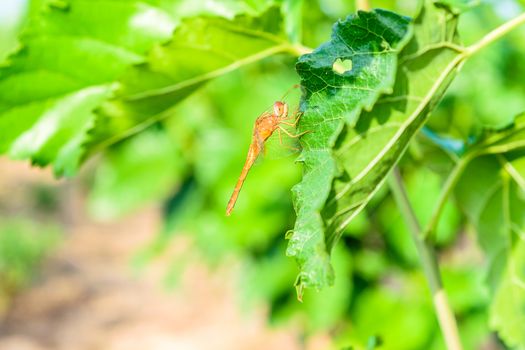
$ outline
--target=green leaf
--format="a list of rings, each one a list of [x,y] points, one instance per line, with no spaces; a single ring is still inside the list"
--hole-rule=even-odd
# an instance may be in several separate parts
[[[147,203],[169,195],[180,175],[182,166],[181,161],[183,159],[177,146],[164,130],[153,128],[112,147],[106,154],[96,172],[94,184],[89,196],[88,207],[93,215],[101,219],[112,219],[130,212]]]
[[[0,217],[0,311],[5,314],[5,308],[13,294],[17,292],[31,281],[38,269],[44,257],[59,243],[62,233],[58,225],[52,222],[37,222],[34,217],[27,217],[19,216],[17,217]]]
[[[149,122],[136,129],[137,120],[123,118],[107,120],[103,111],[96,117],[94,111],[117,91],[117,96],[134,98],[128,105],[140,122],[177,103],[205,80],[234,69],[241,65],[237,58],[247,52],[251,54],[260,49],[261,41],[275,39],[271,33],[265,33],[263,29],[271,30],[280,25],[280,15],[269,12],[267,17],[259,21],[246,16],[233,22],[207,17],[197,17],[184,23],[173,38],[173,31],[183,17],[208,15],[232,18],[239,13],[258,14],[269,6],[270,1],[247,2],[243,1],[207,2],[204,6],[188,1],[166,0],[133,0],[127,1],[93,0],[47,1],[43,0],[31,6],[31,19],[21,38],[22,49],[10,57],[5,67],[0,67],[0,152],[17,159],[28,159],[40,166],[52,164],[57,175],[73,175],[86,157],[101,148],[148,126]],[[175,95],[169,94],[163,99],[145,99],[152,104],[146,105],[135,99],[137,93],[146,93],[173,83],[188,84]],[[202,79],[202,72],[220,68],[229,67]],[[116,99],[102,110],[114,108],[122,101]],[[154,45],[167,42],[171,38],[171,44],[153,49]],[[153,68],[154,72],[142,72],[145,67]],[[245,40],[238,43],[236,34]],[[131,66],[143,63],[130,72]],[[216,21],[222,23],[213,31]],[[222,39],[225,47],[218,46]],[[256,55],[251,61],[262,58]],[[148,75],[148,80],[138,72]],[[254,41],[247,40],[253,34]],[[257,39],[254,31],[262,37]],[[124,81],[118,81],[125,74]]]
[[[282,11],[285,22],[286,33],[291,43],[302,43],[302,37],[303,17],[304,19],[303,10],[303,0],[283,0]]]
[[[419,222],[424,226],[429,220],[432,214],[432,210],[439,197],[442,186],[441,177],[435,173],[422,167],[411,171],[406,170],[403,175],[408,196]],[[417,253],[406,224],[400,214],[393,199],[389,198],[382,203],[377,212],[378,217],[381,221],[381,230],[384,234],[390,250],[400,256],[405,262],[414,266],[418,266],[419,262]],[[436,231],[436,245],[442,245],[448,243],[453,240],[460,227],[460,213],[459,209],[452,205],[452,201],[447,201],[443,214]]]
[[[516,117],[512,126],[506,129],[494,132],[489,131],[479,142],[471,147],[473,154],[478,155],[467,167],[458,182],[455,189],[456,198],[471,222],[476,225],[479,241],[482,247],[487,253],[491,259],[496,259],[502,251],[510,247],[512,240],[507,231],[512,227],[522,227],[522,221],[519,215],[506,216],[505,210],[524,210],[522,206],[523,200],[517,193],[525,190],[525,159],[521,150],[525,147],[525,113]]]
[[[500,268],[497,263],[500,258],[505,258],[502,254],[510,245],[511,241],[504,224],[503,203],[503,182],[501,168],[500,164],[495,156],[486,156],[475,159],[468,165],[462,178],[458,181],[455,192],[458,202],[465,212],[470,221],[475,225],[478,236],[478,240],[481,246],[487,254],[493,268]],[[468,176],[468,174],[476,174],[476,176]],[[495,276],[500,275],[494,271]],[[498,284],[493,282],[493,286]]]
[[[457,315],[467,315],[474,310],[479,311],[484,310],[488,304],[489,298],[488,288],[485,286],[483,272],[476,263],[469,261],[466,265],[465,262],[455,265],[450,263],[440,266],[444,285],[452,308]],[[462,253],[468,254],[467,249],[462,249]]]
[[[507,153],[484,155],[473,160],[466,169],[455,190],[457,200],[476,228],[479,242],[488,257],[488,268],[487,279],[495,297],[490,309],[490,324],[509,346],[525,346],[523,327],[525,316],[525,277],[524,273],[525,209],[525,158],[519,148],[523,147],[521,126],[521,118],[518,118],[513,128],[492,135],[480,143],[480,153],[495,153],[499,150]]]
[[[501,153],[505,153],[525,148],[525,112],[515,117],[513,123],[508,127],[506,129],[495,132],[489,132],[481,142],[479,147],[482,148],[481,153],[490,153],[494,154]]]
[[[333,287],[325,289],[321,291],[310,291],[305,295],[305,299],[301,307],[308,315],[309,322],[313,330],[328,329],[335,327],[338,323],[343,318],[349,307],[353,291],[352,279],[348,278],[339,280]],[[341,249],[334,249],[333,256],[335,270],[339,274],[347,276],[352,275],[351,257],[349,252],[342,247],[338,247]]]
[[[423,279],[415,276],[400,276],[392,272],[389,276],[389,280],[395,283],[395,287],[391,284],[381,284],[375,287],[367,288],[357,295],[354,306],[351,310],[351,319],[352,323],[347,336],[351,345],[355,345],[359,349],[364,349],[371,336],[379,336],[383,344],[377,349],[428,349],[429,340],[435,331],[435,320],[432,313],[432,307],[429,299],[424,297],[425,288]],[[405,335],[400,338],[400,334]]]
[[[521,348],[525,347],[525,231],[521,231],[519,240],[510,254],[506,268],[500,285],[496,293],[490,309],[490,324],[492,328],[496,330],[508,346],[512,347]]]
[[[259,17],[240,15],[231,21],[222,18],[202,17],[187,19],[182,22],[168,43],[154,47],[145,63],[135,67],[123,77],[115,98],[105,103],[99,111],[95,125],[91,131],[90,148],[98,149],[139,131],[151,124],[172,114],[171,108],[209,80],[221,76],[242,66],[289,49],[289,45],[284,38],[281,16],[278,7],[272,7]]]
[[[336,161],[331,149],[345,123],[354,124],[363,108],[370,109],[382,93],[391,91],[395,76],[398,49],[406,42],[409,20],[393,13],[382,10],[376,10],[370,13],[360,12],[334,25],[331,41],[321,46],[312,53],[302,56],[295,67],[301,77],[301,84],[304,88],[303,105],[304,114],[301,119],[300,129],[313,131],[302,138],[303,150],[300,157],[305,169],[302,182],[293,188],[294,202],[297,214],[297,220],[288,247],[287,254],[296,258],[302,270],[298,278],[299,296],[302,286],[320,288],[333,282],[333,275],[329,254],[332,246],[326,247],[323,231],[323,221],[320,211],[329,194],[331,182],[338,172]],[[352,66],[351,70],[343,72],[336,65],[350,61]]]
[[[143,55],[154,43],[167,40],[175,26],[175,20],[165,11],[154,5],[155,1],[98,1],[77,0],[58,6],[56,1],[43,6],[41,15],[32,18],[21,39],[23,45],[22,49],[9,58],[7,66],[0,68],[0,153],[7,153],[15,159],[28,159],[41,166],[53,163],[57,174],[73,174],[79,165],[84,138],[93,121],[92,110],[111,94],[113,82],[131,65],[143,61]]]
[[[337,59],[346,59],[352,56],[327,45],[320,48],[315,59],[302,59],[297,66],[306,90],[301,130],[314,130],[302,139],[304,149],[301,159],[305,165],[305,174],[302,182],[294,188],[296,210],[298,214],[295,231],[289,246],[289,254],[297,258],[301,267],[299,283],[307,287],[319,288],[332,283],[333,276],[329,261],[329,253],[345,228],[367,203],[383,182],[391,168],[395,165],[410,141],[440,99],[463,59],[457,47],[456,16],[429,1],[422,9],[414,23],[414,36],[400,54],[395,85],[391,88],[397,64],[397,49],[403,46],[408,20],[389,13],[385,27],[391,29],[380,32],[397,34],[386,50],[382,39],[371,40],[371,47],[353,48],[359,55],[352,70],[341,77],[331,70],[331,64]],[[353,43],[358,43],[361,38],[369,39],[362,33],[352,36]],[[369,19],[367,28],[380,30],[380,26]],[[377,11],[367,16],[382,16],[387,12]],[[373,51],[376,44],[376,52],[384,51],[382,55],[366,54]],[[345,38],[343,32],[338,37]],[[360,113],[364,106],[366,112]],[[380,92],[385,94],[379,99]]]

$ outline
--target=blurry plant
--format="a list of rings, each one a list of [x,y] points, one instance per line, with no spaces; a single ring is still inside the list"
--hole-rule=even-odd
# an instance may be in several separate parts
[[[28,220],[23,218],[15,219],[10,219],[2,218],[0,225],[0,313],[3,312],[11,297],[28,283],[34,277],[35,269],[43,259],[57,243],[60,236],[59,230],[55,227],[47,225],[35,224]]]
[[[525,14],[499,25],[513,7],[480,5],[474,1],[425,1],[418,7],[378,0],[377,5],[413,15],[413,19],[385,10],[363,11],[335,23],[330,41],[321,45],[329,33],[331,23],[356,9],[352,3],[341,1],[221,1],[199,2],[170,0],[90,1],[86,0],[50,1],[32,1],[27,25],[20,38],[23,47],[9,57],[0,72],[0,152],[41,165],[52,165],[57,175],[74,175],[85,159],[103,152],[94,180],[89,207],[98,217],[113,218],[158,199],[165,199],[166,226],[140,257],[144,262],[162,253],[175,233],[190,232],[195,248],[174,262],[171,277],[198,251],[213,264],[231,255],[244,262],[240,283],[248,301],[271,301],[271,317],[276,323],[294,319],[308,332],[334,330],[334,344],[358,348],[411,349],[434,348],[478,348],[487,344],[497,346],[488,329],[495,330],[508,347],[525,347],[525,233],[525,175],[524,88],[522,77],[524,51],[523,30],[514,36],[508,33],[525,22]],[[299,168],[286,160],[266,160],[251,173],[233,217],[226,221],[223,210],[243,161],[255,117],[298,80],[293,63],[302,84],[301,108],[303,115],[297,131],[312,131],[301,139],[302,180],[293,189],[293,206],[287,191],[300,177]],[[305,304],[298,304],[290,287],[297,269],[285,255],[294,256],[301,267],[296,287]],[[426,298],[424,278],[416,267],[421,264],[434,300]],[[291,225],[288,248],[283,241],[283,234]],[[498,28],[487,34],[487,24]],[[442,279],[452,302],[449,306]]]

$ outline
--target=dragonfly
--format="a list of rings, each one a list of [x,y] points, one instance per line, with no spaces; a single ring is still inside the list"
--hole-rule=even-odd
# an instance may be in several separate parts
[[[264,144],[276,130],[278,133],[280,141],[282,145],[282,133],[292,138],[297,138],[311,131],[308,130],[297,134],[290,133],[283,125],[295,127],[303,113],[297,111],[289,115],[289,107],[287,103],[280,101],[276,101],[273,105],[271,112],[264,112],[256,119],[253,130],[251,142],[246,160],[233,192],[228,203],[225,215],[230,216],[233,210],[241,189],[250,169],[264,148]]]

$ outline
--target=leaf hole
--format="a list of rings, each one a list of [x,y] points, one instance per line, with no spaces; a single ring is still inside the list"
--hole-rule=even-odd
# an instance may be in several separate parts
[[[332,66],[333,71],[339,74],[343,74],[348,72],[352,70],[352,60],[350,59],[345,59],[337,58],[339,59],[335,60]]]

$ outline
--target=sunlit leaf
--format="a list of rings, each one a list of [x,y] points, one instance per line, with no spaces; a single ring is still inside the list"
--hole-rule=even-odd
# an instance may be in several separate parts
[[[233,18],[240,13],[249,13],[257,18],[258,13],[268,7],[270,2],[263,1],[252,4],[243,1],[222,3],[208,2],[206,6],[198,6],[193,2],[170,0],[138,0],[122,1],[100,0],[73,0],[69,1],[43,1],[31,7],[31,19],[21,38],[22,48],[9,58],[5,66],[0,68],[0,152],[17,159],[27,159],[40,166],[53,164],[56,175],[73,175],[86,156],[151,124],[151,117],[177,102],[205,81],[234,69],[241,65],[285,49],[268,49],[272,44],[283,43],[274,34],[280,31],[281,17],[277,8],[259,21],[248,16],[240,17],[234,23],[221,17]],[[182,84],[175,93],[156,98],[137,99],[137,94],[155,95],[159,88],[173,88],[173,84]],[[115,94],[127,100],[118,100],[106,104],[97,117],[94,111]],[[204,15],[211,17],[197,17],[187,21],[172,35],[182,17]],[[117,108],[127,104],[131,115],[127,120]],[[132,129],[145,120],[149,121],[137,129]],[[215,72],[203,79],[202,74]],[[142,65],[130,71],[131,66]],[[120,117],[106,119],[108,115]]]
[[[82,154],[82,145],[87,131],[93,124],[93,109],[111,94],[113,82],[131,65],[141,62],[145,53],[154,43],[168,39],[175,25],[175,20],[161,8],[141,1],[96,1],[76,0],[61,6],[56,2],[43,7],[39,16],[33,16],[21,39],[23,48],[9,59],[6,66],[0,69],[0,151],[18,159],[29,159],[38,166],[53,163],[57,174],[71,174],[76,171]]]
[[[289,47],[284,37],[280,12],[277,7],[272,7],[259,18],[241,14],[231,21],[225,19],[209,17],[200,17],[183,20],[168,43],[154,47],[151,51],[146,62],[133,68],[123,77],[115,98],[104,104],[100,109],[94,126],[90,133],[89,148],[99,149],[139,131],[159,120],[171,115],[171,108],[209,80],[218,77],[247,64],[255,62],[280,52],[286,51]]]

